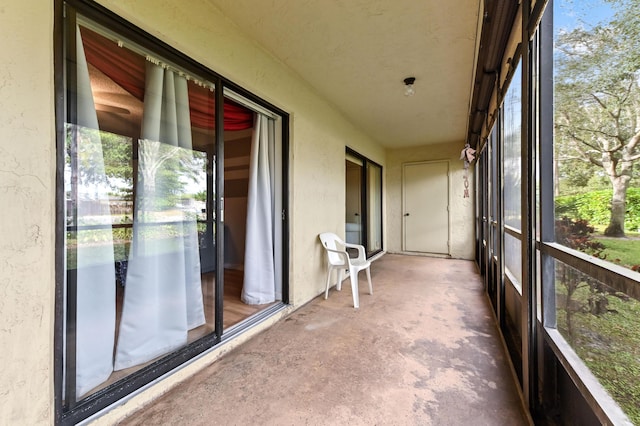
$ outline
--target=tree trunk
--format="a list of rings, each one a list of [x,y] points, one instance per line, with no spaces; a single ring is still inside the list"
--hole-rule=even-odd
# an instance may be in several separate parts
[[[626,210],[626,196],[629,179],[626,179],[626,176],[620,176],[611,179],[613,190],[611,205],[611,215],[609,224],[603,233],[607,236],[614,237],[625,237],[624,229],[624,225]]]
[[[602,165],[612,185],[611,214],[609,224],[603,233],[607,236],[614,237],[625,237],[624,224],[626,212],[626,201],[627,189],[631,179],[633,165],[632,154],[635,144],[635,138],[626,145],[616,150],[609,150],[609,144],[604,145],[606,149],[602,154]],[[615,158],[617,153],[622,158]]]

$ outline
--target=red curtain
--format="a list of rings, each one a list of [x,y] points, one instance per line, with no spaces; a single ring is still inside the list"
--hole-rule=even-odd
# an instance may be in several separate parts
[[[124,47],[120,47],[112,41],[90,30],[81,27],[84,48],[87,62],[94,66],[137,99],[144,101],[145,73],[145,58]],[[213,129],[215,125],[215,102],[213,92],[190,81],[188,85],[191,122],[194,127]],[[241,130],[253,127],[253,112],[246,108],[226,98],[224,104],[224,130]]]

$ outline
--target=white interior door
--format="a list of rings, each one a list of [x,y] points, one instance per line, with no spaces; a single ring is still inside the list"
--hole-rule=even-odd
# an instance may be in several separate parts
[[[404,251],[444,254],[449,254],[449,227],[448,204],[449,194],[448,161],[440,161],[436,162],[408,163],[403,165],[403,221]]]

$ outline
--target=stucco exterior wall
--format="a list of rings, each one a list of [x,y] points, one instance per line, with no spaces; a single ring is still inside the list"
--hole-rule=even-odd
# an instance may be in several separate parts
[[[324,268],[324,255],[317,239],[318,233],[329,230],[344,236],[345,182],[345,146],[350,146],[384,166],[385,151],[343,118],[339,112],[318,95],[316,91],[279,61],[246,36],[214,7],[204,2],[194,0],[183,2],[145,0],[141,1],[103,0],[101,4],[182,52],[291,114],[290,179],[291,271],[291,297],[294,304],[304,303],[322,291]]]
[[[4,41],[0,52],[0,307],[0,424],[43,424],[51,421],[53,411],[53,341],[55,169],[52,25],[53,2],[41,0],[37,8],[30,2],[4,2],[0,7],[0,38]]]
[[[0,6],[0,34],[5,42],[1,51],[0,84],[0,202],[2,209],[0,248],[0,354],[0,424],[52,424],[54,419],[53,358],[55,267],[55,146],[53,40],[53,2],[41,0],[36,2],[11,2]],[[293,308],[306,302],[323,291],[325,273],[324,254],[317,239],[318,233],[329,230],[344,235],[345,200],[345,146],[349,146],[385,167],[385,150],[352,125],[300,77],[240,32],[234,24],[206,2],[190,0],[182,2],[163,0],[103,0],[103,5],[196,60],[290,113],[290,285]],[[98,424],[108,424],[164,392],[174,384],[212,362],[223,352],[245,340],[280,317],[276,316],[218,351],[201,358],[170,377],[151,387],[98,420]]]
[[[386,187],[386,193],[387,251],[401,253],[402,249],[402,167],[405,163],[426,161],[449,160],[449,186],[450,246],[450,257],[470,260],[474,258],[474,196],[473,165],[469,169],[469,198],[464,198],[464,175],[463,162],[459,159],[464,143],[446,143],[399,149],[387,150]]]

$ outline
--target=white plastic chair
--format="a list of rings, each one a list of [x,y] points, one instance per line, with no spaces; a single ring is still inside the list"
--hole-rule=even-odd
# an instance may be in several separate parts
[[[328,233],[321,233],[319,237],[327,253],[328,265],[328,271],[325,294],[325,299],[327,299],[331,280],[331,274],[333,270],[337,271],[338,280],[336,286],[336,290],[341,291],[343,271],[348,271],[350,275],[352,293],[354,304],[354,308],[359,308],[358,277],[358,273],[363,270],[366,271],[369,287],[369,294],[373,294],[370,272],[370,262],[366,258],[364,247],[361,245],[346,243],[335,234],[326,232]],[[346,248],[354,248],[358,250],[358,258],[350,258]]]

